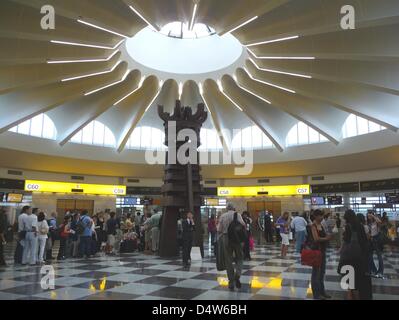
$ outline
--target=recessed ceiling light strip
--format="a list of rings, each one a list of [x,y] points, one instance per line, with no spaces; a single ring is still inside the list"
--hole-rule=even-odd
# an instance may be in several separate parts
[[[218,79],[217,82],[218,87],[221,92],[224,92],[224,89],[220,79]]]
[[[129,38],[129,37],[120,33],[107,29],[85,21],[80,19],[76,20],[80,23],[84,24],[91,27],[104,31],[118,36],[122,37],[126,39]]]
[[[159,31],[159,28],[156,27],[152,24],[146,19],[144,17],[140,12],[131,5],[129,5],[129,8],[137,15],[149,26],[155,31]]]
[[[131,71],[129,70],[128,69],[124,75],[121,80],[115,82],[110,84],[94,90],[86,93],[83,95],[87,96],[100,91],[118,84],[124,81],[129,73]]]
[[[230,101],[232,102],[234,106],[240,110],[242,113],[243,111],[243,109],[231,98],[224,92],[223,86],[220,80],[217,80],[218,87],[220,92]]]
[[[227,34],[232,33],[242,27],[250,23],[258,18],[258,16],[256,16],[252,18],[237,26],[229,31],[224,34]]]
[[[117,105],[136,92],[141,88],[143,83],[145,79],[145,76],[143,76],[140,81],[137,88],[135,89],[131,92],[126,95],[113,104],[113,106],[116,106]]]
[[[183,90],[183,84],[181,81],[179,84],[179,99],[180,101],[182,96]]]
[[[110,47],[104,46],[93,45],[81,43],[71,42],[54,40],[50,40],[51,43],[58,44],[66,45],[77,46],[86,47],[103,49],[110,50],[114,50],[125,40],[123,39],[117,43],[114,47]]]
[[[293,57],[288,57],[270,56],[260,56],[262,57],[257,57],[255,58],[261,59],[278,60],[314,60],[317,58],[313,57],[297,57],[291,56]]]
[[[257,79],[254,77],[252,75],[245,67],[244,69],[251,79],[260,83],[268,85],[272,87],[295,94],[296,92],[296,91],[283,87],[277,85],[261,80]]]
[[[242,86],[238,83],[236,83],[238,87],[250,94],[267,103],[267,104],[271,104],[271,101],[268,100],[251,91],[246,88]]]
[[[202,96],[204,92],[203,91],[203,87],[201,82],[199,82],[198,85],[199,91],[201,96]]]
[[[247,48],[248,52],[250,52],[255,58],[260,59],[280,60],[315,60],[316,58],[317,57],[303,56],[257,56],[251,49]]]
[[[65,82],[80,79],[95,76],[109,73],[113,72],[118,65],[123,62],[120,59],[110,70],[106,70],[106,71],[89,74],[85,75],[79,76],[63,79],[62,78],[61,82]]]
[[[265,41],[258,42],[250,44],[245,45],[246,47],[250,47],[264,44],[268,44],[278,42],[290,40],[300,38],[298,37],[300,36],[297,35],[293,36],[277,39]]]
[[[312,77],[312,76],[300,74],[294,73],[285,72],[271,69],[263,68],[259,67],[255,61],[251,58],[248,59],[255,65],[255,66],[258,70],[263,71],[274,73],[287,75],[304,78],[311,79]]]
[[[162,86],[158,89],[158,91],[154,97],[148,105],[145,110],[146,113],[158,97],[161,92]]]
[[[90,59],[72,60],[48,60],[47,63],[50,64],[54,64],[71,63],[75,63],[94,62],[105,62],[110,60],[114,56],[118,53],[118,50],[115,50],[108,58],[98,59]]]
[[[243,112],[243,110],[233,99],[228,96],[225,92],[221,91],[221,92],[228,100],[232,102],[234,106],[242,112]]]
[[[198,8],[198,4],[196,2],[194,5],[191,21],[189,27],[190,32],[193,29],[194,23],[195,18],[197,9]]]

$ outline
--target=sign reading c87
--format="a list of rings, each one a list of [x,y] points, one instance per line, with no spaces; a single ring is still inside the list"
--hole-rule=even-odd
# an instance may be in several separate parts
[[[77,193],[82,194],[105,195],[126,195],[126,186],[116,185],[108,185],[86,184],[75,183],[59,182],[42,181],[32,180],[25,180],[25,191],[36,192],[42,192],[63,193],[72,194]]]
[[[218,187],[218,196],[229,197],[243,197],[266,196],[278,196],[301,195],[310,195],[310,185],[288,185],[286,186],[267,186],[233,187]]]

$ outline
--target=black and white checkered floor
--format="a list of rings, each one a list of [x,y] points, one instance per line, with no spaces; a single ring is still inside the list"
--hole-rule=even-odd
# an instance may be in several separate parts
[[[291,245],[288,256],[284,259],[279,258],[279,247],[276,245],[258,246],[252,254],[252,260],[244,262],[244,270],[241,280],[243,284],[241,290],[229,291],[225,272],[217,272],[215,264],[215,258],[208,255],[201,261],[193,261],[190,270],[183,269],[181,259],[167,259],[136,253],[119,256],[99,256],[89,260],[81,259],[70,259],[52,263],[55,270],[55,290],[42,290],[41,282],[40,266],[14,266],[11,259],[12,247],[7,248],[9,266],[0,270],[0,300],[41,299],[68,300],[129,300],[134,299],[141,300],[188,299],[201,300],[264,300],[311,299],[310,278],[310,268],[301,265]],[[373,279],[374,299],[399,299],[399,250],[387,251],[384,258],[386,279]],[[326,278],[326,289],[333,299],[345,299],[345,293],[340,286],[340,279],[336,272],[338,257],[335,249],[329,249]]]

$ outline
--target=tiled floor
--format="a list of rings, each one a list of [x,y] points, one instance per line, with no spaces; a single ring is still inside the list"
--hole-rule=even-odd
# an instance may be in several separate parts
[[[52,264],[56,274],[54,290],[44,290],[40,284],[41,278],[40,267],[16,266],[12,265],[12,247],[6,248],[9,266],[0,270],[0,300],[39,299],[70,300],[162,300],[166,299],[254,300],[311,299],[311,291],[309,287],[310,269],[301,265],[298,258],[291,247],[286,259],[279,258],[279,247],[276,245],[258,246],[252,254],[252,260],[244,263],[241,290],[228,291],[226,274],[216,270],[214,257],[208,255],[203,261],[193,261],[190,270],[182,269],[181,259],[164,259],[137,253],[118,256],[99,256],[89,260],[81,259],[70,259]],[[385,257],[386,279],[373,279],[374,299],[399,299],[399,249],[394,251],[387,250]],[[346,293],[340,289],[340,279],[336,272],[338,257],[335,250],[329,248],[326,277],[326,288],[333,299],[344,299]]]

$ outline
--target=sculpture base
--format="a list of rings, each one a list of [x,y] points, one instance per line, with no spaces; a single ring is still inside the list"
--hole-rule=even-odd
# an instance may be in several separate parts
[[[177,239],[177,222],[179,215],[179,209],[176,207],[166,207],[164,210],[162,220],[161,230],[159,244],[159,257],[175,257],[179,255],[179,249]]]

